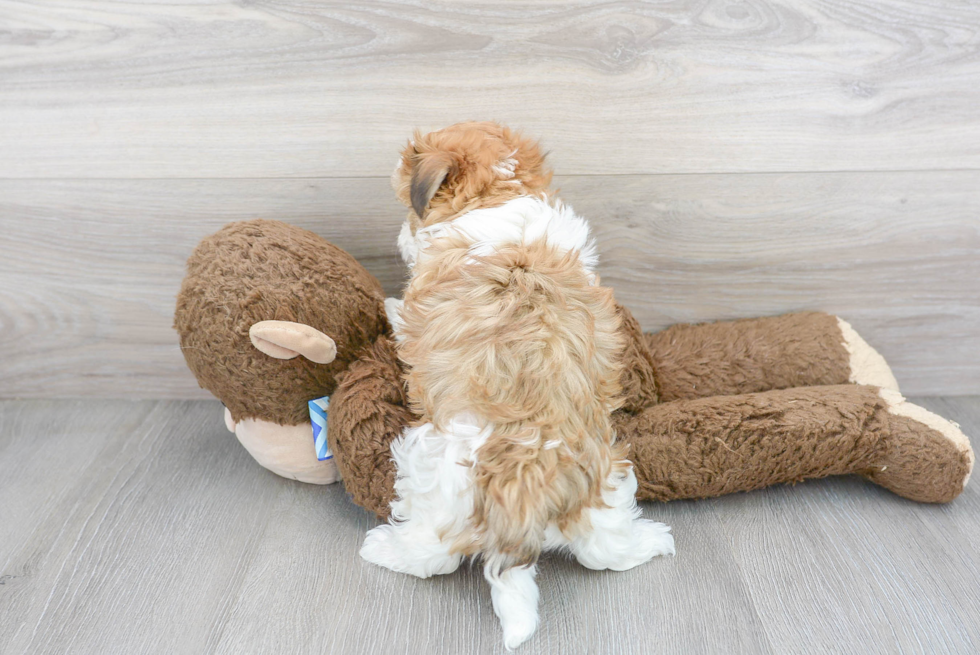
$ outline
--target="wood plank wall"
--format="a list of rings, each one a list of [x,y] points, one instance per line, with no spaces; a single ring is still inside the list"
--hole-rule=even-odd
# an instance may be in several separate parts
[[[909,394],[980,394],[980,3],[931,0],[779,1],[675,0],[671,2],[357,3],[288,0],[248,2],[153,3],[62,0],[52,3],[0,0],[0,397],[202,397],[180,356],[169,322],[185,259],[198,240],[230,220],[274,217],[312,229],[350,251],[396,294],[404,274],[393,245],[403,214],[386,183],[399,148],[415,127],[428,129],[471,118],[499,119],[543,138],[565,198],[594,223],[601,245],[603,278],[650,330],[681,322],[763,315],[816,308],[841,314],[888,358]]]

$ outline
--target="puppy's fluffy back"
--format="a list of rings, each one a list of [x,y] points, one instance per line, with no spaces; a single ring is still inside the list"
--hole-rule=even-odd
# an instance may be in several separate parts
[[[491,435],[477,451],[474,467],[474,513],[470,532],[458,537],[455,548],[468,554],[483,551],[499,569],[534,562],[541,550],[546,526],[555,521],[563,531],[579,525],[583,508],[602,506],[601,488],[615,467],[625,466],[625,454],[614,446],[609,414],[617,407],[622,349],[619,320],[611,291],[596,284],[575,251],[562,252],[544,240],[496,248],[492,254],[476,255],[461,236],[445,236],[429,244],[424,261],[419,263],[404,298],[401,358],[410,366],[409,397],[416,409],[442,430],[457,416],[471,414],[493,426]]]

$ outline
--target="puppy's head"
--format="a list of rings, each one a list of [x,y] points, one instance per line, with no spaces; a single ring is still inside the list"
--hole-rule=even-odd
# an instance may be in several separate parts
[[[413,210],[409,215],[409,225],[413,234],[418,228],[449,220],[462,213],[479,208],[496,206],[519,196],[545,192],[551,180],[551,171],[547,168],[537,143],[495,122],[466,122],[426,134],[416,133],[404,150],[392,178],[392,184],[400,200]]]

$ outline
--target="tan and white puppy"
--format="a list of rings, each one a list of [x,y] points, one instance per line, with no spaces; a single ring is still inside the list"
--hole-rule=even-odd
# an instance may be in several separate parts
[[[398,471],[390,523],[370,530],[360,555],[390,569],[425,577],[454,571],[464,556],[481,555],[508,649],[525,641],[537,627],[536,561],[544,549],[566,549],[588,568],[625,570],[675,549],[668,526],[640,519],[635,501],[636,479],[623,447],[615,442],[609,414],[617,407],[621,362],[620,326],[611,290],[600,286],[595,270],[597,257],[587,222],[547,194],[551,175],[536,144],[495,123],[464,123],[414,138],[405,149],[392,180],[400,199],[412,208],[398,242],[412,272],[403,303],[388,303],[402,358],[409,366],[409,399],[424,419],[391,445]]]

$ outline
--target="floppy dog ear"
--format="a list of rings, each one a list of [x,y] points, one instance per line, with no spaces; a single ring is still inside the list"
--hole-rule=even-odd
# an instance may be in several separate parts
[[[418,160],[413,169],[410,187],[410,198],[413,210],[422,219],[426,207],[448,176],[456,167],[455,161],[448,153],[437,152],[418,155]]]

